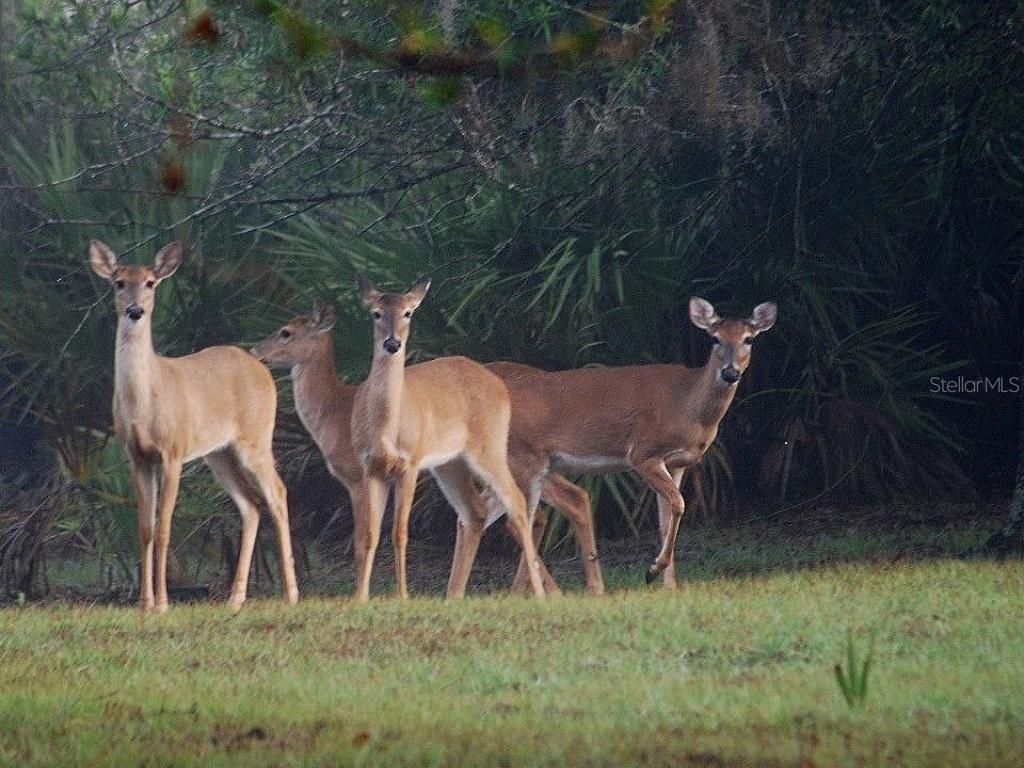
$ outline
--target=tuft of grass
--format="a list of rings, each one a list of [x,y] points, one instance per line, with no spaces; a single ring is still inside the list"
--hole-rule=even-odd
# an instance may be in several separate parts
[[[863,708],[868,692],[868,680],[873,659],[874,643],[874,636],[869,640],[867,652],[862,659],[854,643],[852,633],[847,632],[846,664],[845,669],[841,663],[835,664],[834,669],[835,678],[845,701],[850,708]]]

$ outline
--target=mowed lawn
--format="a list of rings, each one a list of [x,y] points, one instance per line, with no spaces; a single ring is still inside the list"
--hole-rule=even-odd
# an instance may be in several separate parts
[[[657,589],[626,589],[598,599],[573,594],[541,603],[514,597],[475,597],[455,604],[424,597],[404,603],[385,597],[361,606],[344,599],[309,599],[292,608],[267,600],[253,601],[235,618],[222,605],[174,606],[167,616],[142,618],[134,609],[67,605],[0,609],[0,764],[7,765],[588,765],[716,766],[721,765],[1024,765],[1024,563],[936,560],[882,565],[860,565],[691,582],[673,594]],[[877,636],[866,707],[851,711],[839,695],[832,667],[844,654],[848,627],[862,648],[873,631]]]

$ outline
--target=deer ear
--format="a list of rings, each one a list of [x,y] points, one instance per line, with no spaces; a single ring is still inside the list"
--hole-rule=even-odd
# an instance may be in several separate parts
[[[113,276],[117,268],[117,259],[115,254],[109,246],[101,241],[97,240],[92,240],[89,247],[89,256],[90,264],[94,272],[101,277],[109,281],[113,279]]]
[[[156,255],[154,260],[153,273],[160,281],[173,275],[181,263],[183,254],[181,245],[177,242],[172,242],[161,249]]]
[[[329,331],[335,326],[336,318],[334,307],[316,299],[312,316],[313,327],[318,335]]]
[[[413,303],[410,309],[415,310],[421,304],[427,293],[431,285],[431,278],[424,278],[416,284],[406,293],[406,297],[410,299]]]
[[[691,322],[697,327],[710,332],[711,329],[720,319],[711,303],[699,297],[692,297],[689,303],[689,310]]]
[[[361,273],[357,275],[357,286],[365,305],[369,306],[378,300],[382,294],[370,280]]]
[[[777,316],[777,305],[773,302],[765,302],[755,307],[748,324],[755,333],[759,333],[768,330],[775,324]]]

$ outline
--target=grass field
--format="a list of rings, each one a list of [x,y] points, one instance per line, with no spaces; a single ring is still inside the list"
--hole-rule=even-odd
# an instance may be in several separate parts
[[[938,558],[694,579],[675,593],[633,588],[595,599],[573,594],[540,603],[521,598],[487,595],[452,604],[427,596],[404,603],[382,597],[363,607],[340,598],[311,598],[292,608],[261,598],[232,618],[220,604],[174,606],[167,616],[143,618],[132,608],[61,604],[0,610],[0,764],[7,765],[590,765],[712,766],[727,765],[1020,765],[1024,758],[1024,564]],[[833,665],[843,657],[848,629],[862,649],[875,634],[875,660],[863,710],[847,707],[833,677]]]

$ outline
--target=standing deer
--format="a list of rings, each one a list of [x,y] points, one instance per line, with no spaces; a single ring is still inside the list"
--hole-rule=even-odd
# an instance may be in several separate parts
[[[368,534],[367,484],[363,465],[353,444],[351,421],[357,387],[343,383],[336,375],[331,333],[336,319],[334,309],[317,300],[311,313],[293,319],[252,348],[251,353],[269,366],[289,367],[298,417],[318,447],[331,474],[341,482],[350,496],[354,522],[354,547],[358,594],[365,598],[368,594],[369,573],[366,563]],[[441,471],[444,495],[464,510],[475,507],[478,492],[470,474],[454,463]],[[574,491],[586,494],[563,479],[552,476],[545,485],[542,499],[570,517],[578,504],[571,506]],[[541,569],[545,587],[558,588],[545,569]],[[569,485],[572,490],[566,492],[560,484]],[[486,517],[487,511],[480,506],[480,515]],[[454,598],[462,593],[449,593]]]
[[[591,368],[549,373],[514,363],[495,363],[487,366],[506,381],[513,403],[509,445],[509,462],[520,488],[527,489],[527,507],[531,514],[537,509],[537,489],[555,472],[590,474],[635,470],[657,494],[662,547],[646,575],[648,584],[661,574],[667,587],[675,587],[674,556],[676,536],[685,505],[679,489],[684,470],[697,464],[716,437],[719,425],[734,397],[738,382],[750,361],[752,339],[773,326],[778,311],[772,301],[757,305],[749,319],[721,319],[709,301],[692,297],[689,306],[690,320],[713,337],[716,343],[704,368],[693,369],[678,365],[656,365]],[[585,530],[583,541],[593,541],[593,521],[586,496],[576,500],[572,520]],[[522,564],[515,583],[522,583]]]
[[[241,543],[229,604],[237,611],[246,599],[249,571],[258,527],[260,502],[267,506],[276,523],[285,598],[289,603],[297,603],[298,593],[290,537],[285,486],[277,474],[271,447],[276,409],[276,389],[268,370],[241,349],[218,345],[181,358],[165,358],[154,353],[151,322],[157,285],[173,274],[183,260],[180,244],[171,242],[157,253],[152,267],[119,264],[112,248],[95,239],[90,246],[91,268],[113,286],[118,321],[115,351],[113,409],[114,427],[131,460],[138,501],[138,523],[141,563],[140,600],[142,611],[165,612],[168,607],[166,572],[172,519],[183,463],[202,457],[238,507],[242,521]],[[154,529],[156,562],[156,588],[153,579]]]
[[[405,354],[412,315],[426,295],[430,282],[422,281],[405,294],[381,292],[362,275],[358,282],[362,297],[373,318],[374,340],[370,374],[356,395],[352,417],[352,439],[367,476],[367,524],[364,541],[357,545],[365,548],[363,571],[357,581],[357,597],[365,600],[388,492],[388,482],[395,482],[395,507],[393,537],[399,597],[407,597],[405,562],[408,522],[419,471],[428,468],[459,515],[457,557],[449,581],[449,596],[462,596],[484,528],[504,511],[522,547],[528,581],[536,597],[545,596],[540,565],[532,537],[525,500],[508,468],[507,445],[511,406],[508,389],[501,379],[479,364],[463,357],[440,358],[405,369]],[[489,508],[477,497],[474,482],[490,500]]]

